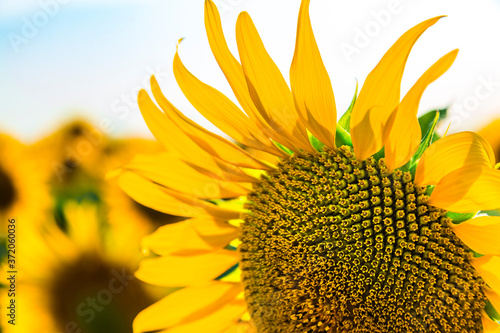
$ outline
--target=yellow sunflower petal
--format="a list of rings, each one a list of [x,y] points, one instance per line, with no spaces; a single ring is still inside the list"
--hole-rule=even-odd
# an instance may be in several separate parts
[[[482,138],[474,132],[461,132],[448,135],[432,144],[423,154],[418,164],[415,176],[415,182],[420,185],[434,185],[440,182],[442,178],[451,172],[464,166],[471,165],[482,166],[480,165],[493,166],[495,161],[493,152],[490,145]]]
[[[245,181],[247,178],[249,182],[252,179],[237,167],[222,161],[216,160],[201,148],[188,136],[180,129],[156,106],[147,93],[140,95],[139,102],[139,107],[147,125],[157,140],[161,142],[168,152],[182,158],[193,167],[202,172],[208,173],[210,176],[217,175],[226,181],[229,178],[235,181]]]
[[[199,80],[188,71],[183,64],[177,51],[174,58],[174,74],[181,89],[186,97],[201,114],[217,127],[235,140],[247,146],[266,151],[271,153],[275,153],[275,146],[245,114],[229,99],[217,90]]]
[[[137,278],[151,284],[167,287],[176,287],[198,285],[212,280],[216,278],[233,266],[238,263],[239,257],[237,251],[221,250],[212,252],[190,256],[183,256],[173,255],[150,259],[146,259],[142,261],[139,268],[136,273]]]
[[[251,175],[245,172],[245,171],[238,167],[220,160],[218,159],[211,159],[217,167],[212,169],[207,168],[203,165],[194,164],[189,161],[185,161],[186,165],[187,164],[200,173],[209,177],[225,181],[236,182],[247,182],[251,183],[259,181],[259,178]]]
[[[200,208],[192,206],[162,191],[159,186],[152,183],[148,180],[136,174],[129,171],[124,171],[118,177],[117,182],[121,189],[137,202],[148,207],[164,213],[179,216],[190,217],[198,215],[202,212]]]
[[[232,326],[226,331],[223,332],[226,333],[254,333],[257,331],[256,330],[254,326],[251,322],[245,321],[239,321]]]
[[[425,21],[412,28],[397,40],[367,77],[357,99],[351,114],[350,128],[356,159],[363,160],[379,151],[383,146],[383,129],[391,114],[400,102],[400,89],[401,81],[405,65],[409,54],[414,44],[423,32],[438,21],[442,17],[437,17]]]
[[[292,94],[281,73],[268,54],[249,15],[243,11],[238,17],[236,29],[236,34],[239,53],[243,68],[247,81],[252,99],[266,121],[274,130],[286,137],[287,142],[280,142],[286,145],[294,145],[288,148],[293,150],[302,149],[306,151],[314,151],[310,145],[306,129],[300,120],[294,105]]]
[[[205,129],[185,116],[170,103],[160,90],[158,83],[154,77],[151,78],[151,88],[156,101],[171,121],[173,122],[201,148],[206,152],[222,160],[235,165],[255,169],[268,169],[267,165],[258,161],[236,145],[221,137]],[[148,94],[143,89],[139,94]]]
[[[162,188],[161,190],[170,196],[188,205],[189,209],[193,210],[197,212],[199,208],[203,209],[204,213],[208,214],[217,219],[222,220],[226,220],[239,219],[242,212],[236,210],[225,208],[197,198],[191,195],[184,193],[179,192],[166,188]],[[199,216],[204,214],[198,214]]]
[[[215,333],[221,333],[232,326],[238,321],[242,314],[244,314],[247,308],[245,301],[236,299],[230,302],[225,305],[218,310],[206,316],[194,321],[173,327],[172,328],[158,333],[190,333],[194,332]]]
[[[394,118],[392,124],[388,125],[384,131],[385,153],[385,160],[390,170],[393,170],[405,164],[415,153],[420,145],[421,137],[421,131],[417,116],[419,102],[427,86],[437,79],[448,70],[455,60],[459,50],[454,50],[441,58],[426,71],[409,91],[403,99],[395,111]]]
[[[500,324],[492,320],[485,314],[483,314],[482,319],[483,329],[483,333],[500,333]]]
[[[500,311],[500,294],[494,291],[489,288],[485,288],[484,291],[484,292],[486,296],[493,306],[497,312]]]
[[[230,234],[234,234],[235,231],[239,231],[239,228],[231,225],[224,221],[218,220],[214,218],[212,219],[205,217],[198,218],[194,218],[190,219],[192,225],[199,234],[206,239],[215,236]]]
[[[181,130],[173,123],[167,117],[155,104],[150,97],[145,91],[140,91],[138,98],[138,104],[143,117],[148,127],[157,140],[165,147],[168,152],[179,155],[191,160],[196,158],[199,154],[207,154],[199,147]]]
[[[477,164],[463,167],[452,172],[443,178],[435,187],[429,201],[431,205],[454,212],[464,213],[481,210],[492,210],[500,208],[500,203],[498,199],[500,196],[500,170],[496,170],[490,167],[485,167]]]
[[[302,1],[299,15],[295,51],[290,72],[290,78],[292,90],[297,108],[302,120],[309,131],[318,139],[323,143],[332,148],[335,148],[336,109],[334,96],[331,82],[323,62],[312,31],[309,13],[309,0]]]
[[[483,216],[485,217],[480,217],[469,220],[458,225],[454,225],[453,229],[456,235],[470,248],[476,252],[485,255],[500,255],[500,217],[493,217]]]
[[[500,256],[489,255],[478,258],[472,259],[471,262],[477,272],[490,288],[495,292],[500,292]]]
[[[122,168],[124,169],[134,171],[154,182],[181,192],[193,195],[199,198],[213,199],[220,198],[229,198],[246,195],[247,190],[235,183],[225,180],[219,180],[200,173],[178,158],[167,153],[161,153],[152,155],[139,155]]]
[[[194,255],[213,251],[222,248],[227,245],[233,240],[238,237],[238,229],[229,225],[225,228],[219,228],[218,233],[207,237],[199,234],[191,219],[180,222],[164,226],[159,228],[152,234],[144,238],[142,242],[143,246],[159,255],[165,256],[170,254],[183,255]],[[210,219],[205,222],[210,223]]]
[[[188,287],[175,292],[155,303],[138,314],[134,321],[133,326],[134,333],[154,331],[168,328],[197,320],[213,313],[235,298],[241,291],[241,285],[232,283],[214,282],[207,285]]]
[[[181,157],[194,167],[203,167],[207,172],[224,175],[226,170],[231,172],[227,173],[232,177],[238,175],[245,177],[244,173],[237,168],[222,161],[214,161],[214,158],[201,148],[187,135],[180,129],[156,106],[147,93],[140,93],[138,100],[140,109],[147,125],[155,137],[166,149],[170,153]],[[224,168],[219,167],[225,164]]]
[[[266,122],[256,107],[250,95],[243,68],[230,51],[228,47],[223,33],[220,16],[217,8],[211,0],[205,1],[205,23],[208,40],[212,51],[217,61],[233,91],[238,101],[244,110],[265,135],[278,142],[285,143],[287,139],[273,130]],[[279,149],[275,149],[274,155],[283,156],[283,154]]]

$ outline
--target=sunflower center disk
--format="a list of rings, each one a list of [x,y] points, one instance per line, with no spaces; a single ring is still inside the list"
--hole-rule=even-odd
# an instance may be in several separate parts
[[[411,174],[399,171],[388,173],[384,160],[368,159],[362,162],[356,161],[350,148],[344,146],[338,150],[292,157],[281,162],[276,169],[255,185],[246,207],[251,211],[245,218],[240,248],[242,259],[242,274],[246,300],[258,332],[482,332],[481,311],[485,305],[485,297],[481,289],[484,283],[478,276],[469,262],[470,251],[453,233],[445,211],[427,205],[428,196],[424,194],[425,188],[414,186]]]
[[[0,210],[6,210],[10,208],[10,206],[14,203],[16,195],[17,195],[16,190],[12,181],[10,177],[0,168]]]

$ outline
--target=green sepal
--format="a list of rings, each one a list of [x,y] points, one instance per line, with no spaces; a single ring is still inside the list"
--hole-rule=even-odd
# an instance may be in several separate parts
[[[247,199],[245,196],[241,196],[236,198],[230,199],[212,199],[206,200],[206,201],[223,208],[240,211],[242,212],[245,211],[245,210],[244,206],[247,201]]]
[[[323,143],[313,135],[312,134],[308,132],[308,134],[309,140],[312,146],[315,150],[319,152],[323,151],[323,147],[326,145]]]
[[[353,145],[351,137],[348,131],[347,131],[341,126],[337,122],[336,131],[336,136],[335,141],[336,139],[336,146],[339,147],[346,145],[352,147],[353,147]]]
[[[421,130],[421,134],[424,138],[426,134],[430,132],[433,127],[435,128],[435,125],[433,125],[436,115],[438,114],[438,122],[442,120],[446,117],[448,108],[443,108],[445,109],[442,109],[431,111],[425,114],[418,118],[419,123]],[[433,139],[430,143],[434,142],[440,138],[440,136],[436,134],[434,134]]]
[[[485,255],[476,252],[472,250],[469,251],[471,251],[474,258],[479,258],[484,256]]]
[[[433,191],[435,187],[435,185],[431,185],[427,186],[425,191],[424,193],[425,195],[430,197],[431,196]]]
[[[439,121],[440,117],[440,111],[432,111],[423,116],[423,117],[427,117],[427,115],[433,115],[433,120],[429,123],[426,134],[424,134],[420,144],[416,152],[407,164],[400,168],[403,171],[410,171],[412,174],[414,176],[418,160],[419,160],[427,148],[434,142],[433,138],[435,135],[435,130],[436,126]],[[419,123],[421,124],[421,129],[423,129],[422,124],[420,121],[421,118],[419,118]]]
[[[278,148],[284,152],[289,155],[293,155],[293,151],[281,144],[275,141],[272,141]]]
[[[488,301],[485,308],[485,311],[491,319],[497,322],[500,322],[500,315],[490,302]]]
[[[485,211],[481,211],[481,213],[484,213],[488,215],[489,216],[500,216],[500,209],[496,209],[498,210],[491,210]]]
[[[358,90],[358,83],[356,80],[356,87],[354,95],[350,105],[346,112],[345,112],[339,120],[337,124],[341,126],[347,133],[350,133],[350,123],[351,113],[357,98]],[[337,128],[338,130],[338,125]]]
[[[377,161],[380,160],[380,159],[385,157],[385,147],[383,147],[383,148],[373,155],[373,159],[374,157]]]
[[[216,276],[215,280],[220,280],[227,276],[237,269],[239,265],[240,264],[236,264],[234,265],[217,277]],[[231,250],[233,250],[232,248]]]
[[[478,212],[468,213],[461,213],[447,212],[446,216],[449,218],[451,218],[454,224],[459,224],[466,221],[471,219],[478,214],[476,213]]]

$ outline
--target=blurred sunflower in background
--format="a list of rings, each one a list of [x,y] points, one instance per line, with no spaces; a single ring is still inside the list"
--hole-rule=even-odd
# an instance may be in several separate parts
[[[27,152],[26,146],[9,136],[0,133],[0,234],[3,240],[7,232],[7,220],[14,218],[37,221],[43,216],[50,207],[51,201],[47,191],[45,176],[37,167],[36,161]],[[2,252],[6,251],[2,245]]]
[[[99,131],[86,121],[78,119],[61,126],[58,130],[37,142],[30,147],[31,154],[37,161],[40,169],[47,174],[50,185],[52,195],[56,198],[67,198],[71,197],[77,199],[85,195],[96,192],[103,172],[102,168],[101,153],[108,139]]]
[[[23,145],[8,136],[0,136],[0,180],[2,206],[0,210],[3,219],[16,219],[16,245],[15,260],[8,261],[4,248],[2,258],[4,276],[9,276],[7,271],[17,270],[15,299],[18,317],[14,326],[3,320],[1,325],[4,332],[79,332],[88,333],[111,332],[131,332],[133,319],[142,308],[148,306],[168,293],[169,289],[150,286],[136,279],[133,275],[138,266],[141,256],[141,238],[161,225],[177,221],[178,217],[162,214],[140,205],[128,204],[134,201],[112,182],[105,182],[105,175],[139,154],[143,156],[161,151],[161,145],[155,141],[140,139],[116,139],[106,136],[86,121],[76,120],[63,126],[45,138],[31,145]],[[9,283],[1,288],[2,317],[6,318],[9,310],[5,307],[13,298],[8,295]],[[152,211],[156,219],[143,217],[139,212]]]
[[[500,219],[480,212],[500,207],[500,171],[496,169],[494,151],[484,139],[471,131],[439,137],[435,132],[439,111],[417,118],[418,105],[425,88],[449,69],[457,55],[457,49],[443,56],[420,77],[402,100],[399,87],[408,56],[418,37],[441,17],[422,22],[400,37],[366,78],[365,83],[345,114],[337,121],[333,90],[314,38],[308,13],[309,1],[302,1],[298,22],[296,48],[290,72],[291,90],[267,52],[247,12],[240,13],[235,31],[241,65],[227,48],[217,8],[210,0],[205,1],[205,24],[211,49],[244,112],[220,92],[198,80],[183,65],[177,53],[174,59],[174,75],[184,94],[200,113],[240,145],[207,131],[183,115],[163,95],[155,79],[151,78],[152,92],[161,111],[144,90],[139,93],[139,103],[145,122],[168,152],[135,159],[115,173],[119,186],[137,202],[159,211],[189,219],[163,227],[144,239],[143,245],[155,255],[143,261],[135,276],[149,283],[167,287],[185,287],[141,312],[134,321],[134,332],[436,332],[494,332],[499,330],[500,290]],[[241,149],[241,145],[276,157],[273,163]]]
[[[123,234],[105,223],[99,211],[99,206],[90,202],[66,202],[64,209],[64,215],[66,222],[66,230],[62,230],[54,220],[46,220],[43,225],[29,227],[25,224],[18,234],[18,259],[17,294],[16,298],[18,318],[15,326],[2,321],[4,332],[131,332],[131,321],[141,308],[150,304],[158,298],[159,292],[134,278],[133,273],[136,268],[140,254],[131,244],[136,242],[137,236],[133,234]],[[9,302],[5,293],[4,301]],[[31,319],[25,318],[28,313]]]

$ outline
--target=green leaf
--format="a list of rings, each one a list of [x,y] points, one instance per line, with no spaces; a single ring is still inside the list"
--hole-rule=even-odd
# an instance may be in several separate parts
[[[275,141],[272,141],[277,147],[286,153],[286,154],[291,155],[293,154],[293,151],[289,149],[283,145]]]
[[[356,87],[354,95],[350,105],[346,112],[344,113],[338,122],[337,126],[338,124],[339,125],[348,133],[350,133],[350,123],[351,113],[357,98],[358,88],[358,83],[356,80]],[[338,125],[337,127],[337,131],[338,129]]]
[[[347,131],[338,123],[337,122],[336,131],[336,143],[337,147],[341,147],[342,145],[353,146],[352,142],[351,137],[348,131]]]
[[[308,134],[309,140],[313,148],[319,152],[323,151],[323,148],[325,144],[323,143],[310,133],[308,131]]]
[[[446,216],[452,219],[454,224],[459,224],[473,218],[475,215],[476,217],[477,212],[469,213],[459,213],[447,212]]]

